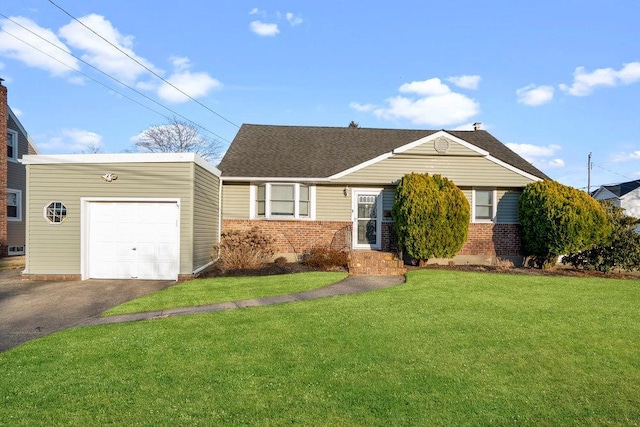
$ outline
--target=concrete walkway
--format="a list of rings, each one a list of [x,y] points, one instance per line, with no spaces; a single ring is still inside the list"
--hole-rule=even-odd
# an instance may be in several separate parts
[[[108,324],[154,319],[182,315],[224,311],[249,307],[265,306],[290,302],[310,300],[370,291],[402,284],[405,280],[405,276],[350,276],[337,283],[313,290],[292,294],[229,302],[225,302],[208,305],[170,309],[157,311],[91,318],[77,326]]]

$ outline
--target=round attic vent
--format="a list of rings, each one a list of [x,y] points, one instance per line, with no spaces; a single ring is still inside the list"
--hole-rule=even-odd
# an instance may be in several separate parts
[[[435,150],[439,153],[444,153],[448,150],[450,145],[449,140],[443,137],[438,137],[434,142],[434,146]]]

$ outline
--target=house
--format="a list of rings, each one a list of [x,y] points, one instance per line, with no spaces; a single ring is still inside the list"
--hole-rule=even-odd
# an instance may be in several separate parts
[[[612,202],[617,206],[625,209],[625,214],[636,218],[640,218],[640,180],[631,181],[609,185],[603,185],[591,194],[597,200],[608,200]]]
[[[522,252],[516,204],[523,188],[526,184],[549,178],[484,130],[463,131],[383,129],[346,127],[272,126],[244,124],[240,129],[219,166],[223,179],[222,204],[222,230],[257,227],[276,239],[278,255],[292,259],[318,246],[346,247],[356,250],[377,250],[388,251],[396,249],[391,213],[395,187],[403,175],[412,172],[438,174],[448,177],[463,191],[471,206],[471,220],[467,242],[455,258],[456,263],[492,263],[498,258],[521,259]]]
[[[150,154],[25,155],[22,161],[26,166],[28,202],[25,214],[27,221],[26,239],[27,243],[26,262],[23,279],[72,280],[93,278],[116,279],[157,279],[178,280],[193,277],[212,263],[212,250],[220,235],[220,171],[193,153],[154,153]]]
[[[0,256],[15,255],[21,255],[25,253],[25,220],[23,212],[26,202],[25,179],[25,167],[18,162],[25,155],[38,153],[35,145],[14,113],[8,105],[7,90],[0,78],[0,135],[6,136],[6,150],[0,150],[0,198],[7,201],[7,208],[0,213]]]

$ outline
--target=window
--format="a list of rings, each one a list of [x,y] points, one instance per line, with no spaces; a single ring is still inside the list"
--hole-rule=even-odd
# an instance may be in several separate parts
[[[474,190],[474,222],[486,222],[493,221],[495,215],[494,190]]]
[[[66,219],[67,213],[67,209],[65,205],[61,202],[56,201],[51,203],[45,207],[45,216],[47,220],[51,223],[62,223]]]
[[[311,218],[311,188],[303,184],[272,184],[268,183],[257,186],[255,196],[255,213],[257,217],[272,218],[272,217],[285,218]]]
[[[10,161],[16,162],[18,153],[18,136],[17,132],[7,129],[7,159]]]
[[[22,203],[22,191],[18,190],[7,189],[7,221],[22,221],[22,211],[21,207]]]

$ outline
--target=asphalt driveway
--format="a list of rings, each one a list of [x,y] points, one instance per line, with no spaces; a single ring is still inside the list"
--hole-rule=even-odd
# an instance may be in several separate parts
[[[80,324],[114,306],[133,299],[168,287],[176,283],[172,281],[126,280],[49,281],[21,281],[21,269],[0,270],[0,353],[35,338]]]

